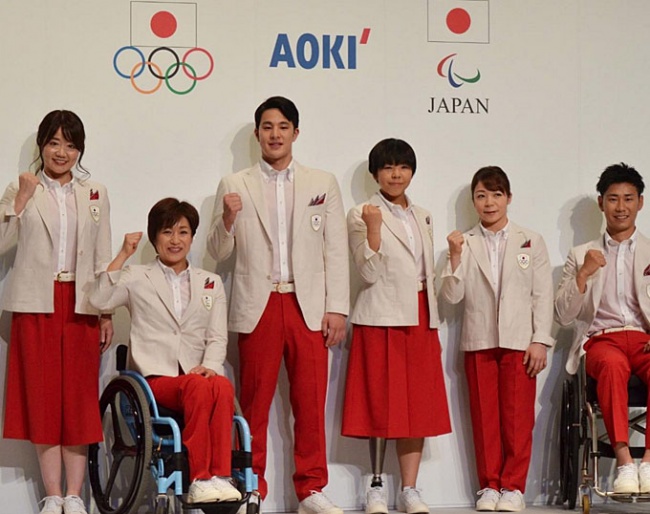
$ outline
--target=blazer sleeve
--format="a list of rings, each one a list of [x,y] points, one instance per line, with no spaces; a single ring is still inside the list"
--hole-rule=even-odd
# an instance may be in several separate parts
[[[442,284],[440,294],[444,300],[451,304],[458,304],[464,299],[465,291],[465,270],[468,264],[469,251],[467,247],[467,241],[465,240],[462,250],[460,263],[456,270],[452,272],[449,254],[447,251],[447,262],[442,274]]]
[[[95,288],[89,297],[89,301],[92,306],[101,311],[111,311],[118,307],[129,305],[129,293],[128,284],[132,278],[132,271],[128,266],[121,271],[105,272],[101,272],[98,279],[95,283]]]
[[[207,368],[211,369],[220,375],[225,375],[224,364],[226,358],[228,337],[227,328],[227,302],[223,284],[220,279],[216,278],[215,281],[218,291],[215,297],[214,304],[210,312],[209,324],[206,331],[206,346],[203,358],[202,365]]]
[[[99,196],[104,198],[103,213],[100,219],[95,247],[94,248],[94,270],[96,278],[101,273],[105,271],[112,260],[112,240],[110,222],[110,203],[105,186],[101,186],[102,191]]]
[[[224,261],[230,257],[235,247],[235,240],[234,231],[230,232],[226,231],[223,220],[223,196],[228,193],[229,189],[225,179],[222,179],[219,184],[216,195],[215,203],[213,211],[213,217],[207,241],[207,249],[211,256],[219,263]]]
[[[18,183],[13,183],[8,186],[0,200],[0,254],[4,254],[17,243],[19,224],[19,216],[15,215],[14,204],[18,189]]]
[[[576,281],[578,266],[575,248],[570,251],[564,267],[558,290],[555,296],[555,318],[560,325],[566,326],[572,323],[578,316],[581,310],[586,296],[591,286],[592,281],[588,279],[586,293],[581,293],[578,288]]]
[[[326,218],[324,233],[324,257],[326,294],[325,303],[325,312],[338,313],[347,316],[349,311],[349,262],[347,246],[347,236],[346,219],[339,187],[334,175],[330,175],[325,214]]]
[[[369,246],[367,239],[367,227],[361,216],[362,205],[353,208],[348,212],[347,221],[349,247],[357,270],[363,281],[368,284],[373,284],[385,272],[386,264],[385,256],[381,251],[381,245],[378,252],[373,251]]]
[[[531,342],[541,343],[549,347],[554,346],[555,340],[551,335],[553,319],[553,284],[551,267],[547,249],[542,236],[536,238],[533,249],[533,262],[532,313],[533,333]]]

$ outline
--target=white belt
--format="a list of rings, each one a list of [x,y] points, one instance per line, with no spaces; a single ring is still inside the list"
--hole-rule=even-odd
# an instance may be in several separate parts
[[[628,331],[641,332],[645,332],[645,330],[639,327],[633,326],[625,326],[621,327],[614,327],[601,330],[595,332],[589,337],[594,337],[606,334],[613,333]]]
[[[417,291],[420,292],[425,290],[426,288],[426,281],[420,281],[422,282],[418,282],[418,284]]]
[[[276,292],[282,294],[291,293],[295,293],[295,284],[292,282],[283,282],[279,283],[275,283],[271,284],[272,288],[271,289],[272,292]]]
[[[62,271],[61,272],[54,274],[54,280],[58,282],[71,282],[75,281],[75,272]]]

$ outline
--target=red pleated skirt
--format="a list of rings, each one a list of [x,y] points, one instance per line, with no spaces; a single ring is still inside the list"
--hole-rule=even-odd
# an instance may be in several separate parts
[[[426,291],[419,293],[419,326],[399,327],[381,327],[354,325],[346,382],[342,427],[342,435],[353,437],[413,438],[433,436],[449,433],[451,429],[441,355],[441,348],[437,329],[429,329],[429,316],[427,296]]]
[[[98,382],[100,354],[98,317],[94,315],[80,315],[75,313],[75,282],[63,283],[56,282],[54,292],[54,314],[13,312],[12,321],[5,405],[4,438],[29,440],[36,444],[73,446],[94,443],[103,439],[98,400]]]

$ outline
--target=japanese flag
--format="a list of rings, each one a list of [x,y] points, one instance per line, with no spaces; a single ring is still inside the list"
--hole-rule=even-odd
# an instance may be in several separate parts
[[[131,1],[131,45],[138,47],[160,47],[193,48],[197,46],[197,3],[183,3]]]
[[[428,41],[433,42],[460,43],[489,43],[489,0],[428,0]]]

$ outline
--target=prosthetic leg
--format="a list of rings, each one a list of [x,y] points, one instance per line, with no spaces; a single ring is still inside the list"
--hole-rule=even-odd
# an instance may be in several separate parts
[[[386,445],[386,438],[369,438],[369,445],[371,464],[373,476],[372,475],[371,487],[382,487],[383,485],[382,477],[385,453]]]

